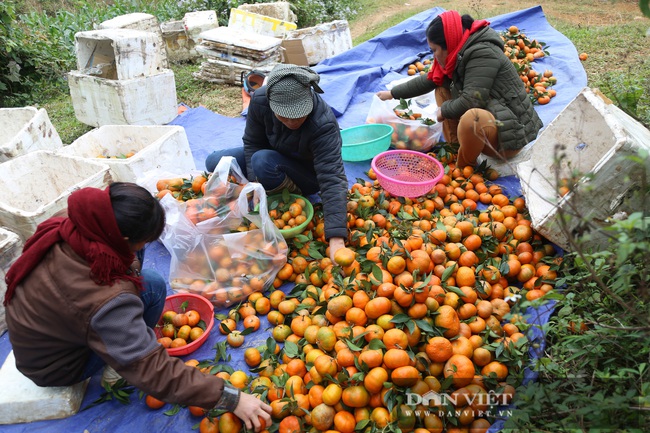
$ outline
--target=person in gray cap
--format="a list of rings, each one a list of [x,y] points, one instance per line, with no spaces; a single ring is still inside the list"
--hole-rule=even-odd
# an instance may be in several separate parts
[[[347,238],[347,197],[348,185],[341,154],[342,141],[338,123],[331,108],[319,95],[324,92],[318,85],[320,78],[316,72],[308,67],[280,63],[269,73],[266,85],[255,91],[251,98],[243,139],[244,147],[213,152],[206,160],[206,170],[213,172],[222,156],[234,156],[248,179],[262,184],[269,195],[281,192],[286,189],[294,193],[308,195],[320,192],[323,204],[325,224],[325,237],[329,243],[329,254],[332,261],[336,251],[344,246]]]

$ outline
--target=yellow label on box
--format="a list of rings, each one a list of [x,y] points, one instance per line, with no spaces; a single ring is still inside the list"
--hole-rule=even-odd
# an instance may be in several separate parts
[[[277,37],[283,37],[286,33],[297,29],[297,25],[293,23],[238,9],[233,8],[230,15],[228,27],[254,32],[263,35]]]

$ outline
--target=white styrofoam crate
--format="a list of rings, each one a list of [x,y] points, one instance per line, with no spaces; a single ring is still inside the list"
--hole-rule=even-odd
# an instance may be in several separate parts
[[[2,227],[0,227],[0,336],[7,330],[5,314],[4,299],[7,288],[5,281],[5,276],[11,265],[20,255],[22,248],[22,242],[17,234]]]
[[[35,150],[54,150],[62,146],[62,142],[59,135],[50,120],[46,110],[42,108],[38,109],[34,107],[24,107],[20,108],[0,108],[0,132],[0,163]]]
[[[161,23],[162,35],[166,51],[167,59],[172,62],[182,62],[198,58],[200,55],[195,49],[195,42],[188,37],[182,20],[175,20]]]
[[[276,1],[278,2],[246,4],[241,4],[236,8],[238,9],[262,15],[284,21],[295,23],[298,19],[291,9],[291,4],[286,1]]]
[[[309,65],[315,65],[321,61],[346,51],[352,48],[352,40],[348,22],[345,20],[334,21],[317,25],[317,26],[290,31],[285,35],[286,39],[301,39]]]
[[[166,124],[175,118],[177,114],[177,103],[174,73],[170,70],[162,70],[164,72],[154,75],[127,80],[111,80],[90,76],[77,71],[71,71],[68,75],[68,82],[76,117],[81,122],[92,126],[115,125],[155,125]]]
[[[162,68],[168,68],[166,49],[165,51],[162,35],[162,30],[157,18],[152,15],[144,13],[131,13],[123,15],[104,21],[96,26],[97,29],[115,29],[119,28],[126,29],[140,30],[155,33],[157,40],[156,47],[162,59],[161,64]]]
[[[198,11],[185,13],[183,20],[170,21],[161,23],[160,27],[165,45],[167,57],[170,61],[179,62],[197,59],[202,56],[196,49],[201,42],[200,33],[220,26],[215,11]]]
[[[287,32],[291,32],[297,28],[296,24],[292,22],[284,21],[274,18],[234,8],[232,8],[230,14],[228,27],[234,29],[251,32],[270,37],[278,37],[282,38]]]
[[[174,171],[188,171],[196,169],[194,161],[184,128],[180,126],[144,126],[122,125],[106,125],[91,131],[83,135],[69,145],[59,150],[60,154],[76,156],[107,164],[111,170],[111,176],[114,181],[133,182],[142,177],[145,172],[153,170]],[[132,152],[135,154],[127,158],[115,158]]]
[[[112,180],[108,165],[77,157],[62,155],[49,151],[42,150],[29,153],[0,164],[0,190],[12,193],[0,194],[0,226],[4,226],[16,233],[24,240],[30,237],[35,231],[38,224],[51,217],[60,210],[67,208],[67,198],[73,191],[85,187],[105,188]]]
[[[199,37],[204,41],[209,41],[225,45],[230,45],[244,49],[257,52],[264,53],[271,51],[278,48],[282,42],[281,39],[270,36],[261,35],[252,31],[229,27],[218,27],[202,32]]]
[[[39,387],[17,370],[14,352],[10,351],[0,369],[0,381],[3,391],[0,395],[0,425],[24,423],[45,420],[59,419],[66,418],[77,413],[82,403],[89,380],[83,381],[68,387]]]
[[[206,11],[202,11],[188,12],[184,15],[183,24],[188,37],[196,43],[200,43],[200,34],[204,31],[219,27],[218,19],[215,10],[208,10]]]
[[[606,226],[611,217],[621,210],[622,201],[630,190],[640,186],[641,178],[635,171],[642,170],[624,158],[636,154],[641,149],[650,149],[650,131],[612,104],[607,103],[590,89],[585,87],[578,95],[540,134],[531,149],[529,159],[517,165],[517,170],[530,214],[533,228],[562,248],[570,249],[569,239],[584,228],[582,218],[591,222],[592,232],[592,245],[596,246],[606,238],[598,229]],[[568,194],[560,198],[558,179],[577,179],[575,185]],[[560,227],[560,214],[570,215],[567,222],[568,233]],[[628,176],[630,181],[623,181]],[[636,210],[631,208],[625,212]]]
[[[83,73],[107,79],[118,80],[125,80],[154,75],[160,73],[163,69],[163,59],[161,53],[165,51],[160,49],[157,35],[151,32],[128,29],[104,29],[75,33],[75,42],[77,62],[77,69]]]

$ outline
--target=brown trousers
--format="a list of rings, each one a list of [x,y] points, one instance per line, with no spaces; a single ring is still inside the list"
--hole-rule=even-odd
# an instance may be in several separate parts
[[[482,153],[490,157],[501,159],[513,157],[520,151],[499,151],[498,132],[494,116],[488,111],[484,109],[473,108],[464,113],[460,119],[444,119],[443,124],[443,134],[446,141],[460,144],[457,162],[457,166],[461,168],[468,165],[475,166],[478,156]],[[449,89],[438,87],[435,91],[436,102],[439,108],[443,103],[451,98],[451,93]]]

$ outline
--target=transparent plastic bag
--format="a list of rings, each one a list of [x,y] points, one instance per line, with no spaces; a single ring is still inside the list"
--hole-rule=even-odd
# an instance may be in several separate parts
[[[431,124],[426,124],[430,121],[435,121],[429,113],[421,108],[416,104],[410,103],[410,100],[403,100],[408,106],[400,108],[401,101],[393,100],[382,101],[379,97],[373,95],[371,106],[365,123],[381,123],[391,125],[394,131],[391,138],[391,147],[398,149],[404,149],[427,152],[433,148],[438,142],[442,134],[442,124],[438,122]],[[396,109],[401,112],[408,112],[412,113],[412,119],[399,117],[396,113]]]
[[[273,283],[277,273],[287,261],[287,244],[269,216],[265,190],[261,184],[247,182],[233,158],[223,158],[210,180],[204,197],[178,205],[177,201],[168,196],[162,197],[161,202],[166,212],[166,226],[160,240],[171,254],[170,273],[170,285],[175,292],[190,292],[206,297],[218,308],[239,302],[255,291],[262,291]],[[200,214],[209,211],[209,217]],[[239,180],[246,183],[238,183],[236,178],[240,176]]]

